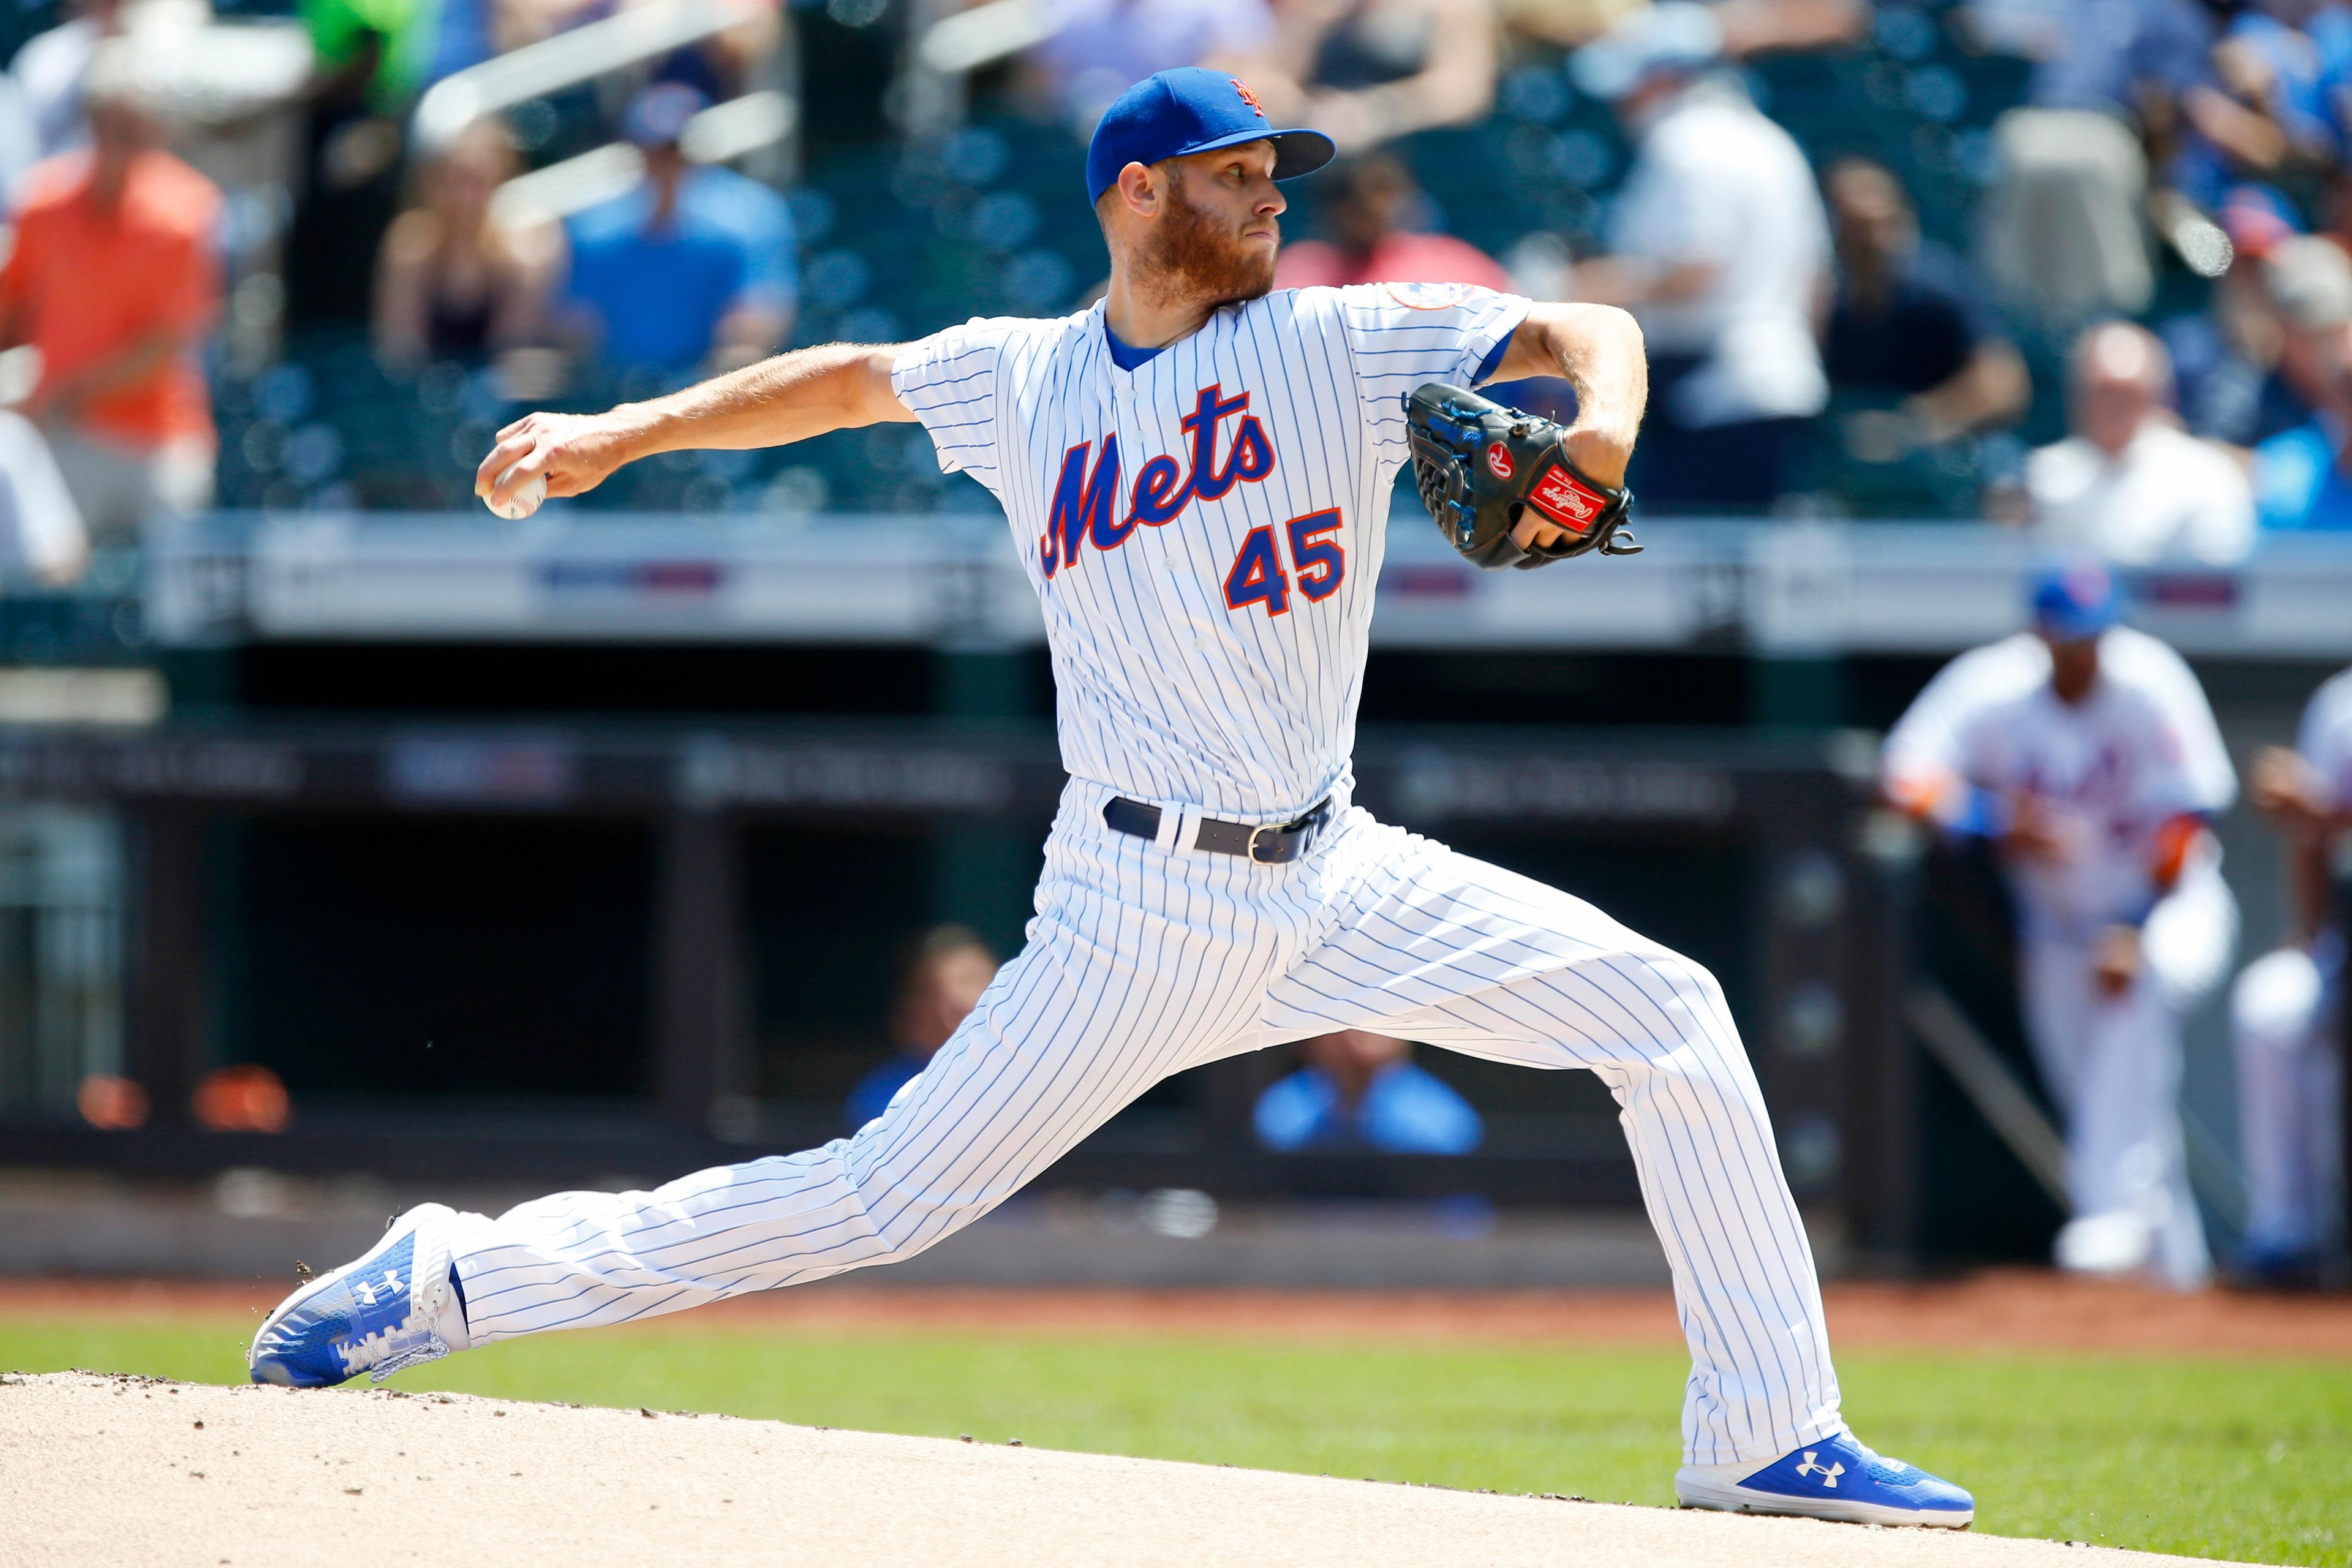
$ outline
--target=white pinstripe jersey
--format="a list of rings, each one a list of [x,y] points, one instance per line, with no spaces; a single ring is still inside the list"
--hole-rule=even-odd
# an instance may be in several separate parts
[[[1216,311],[1200,331],[1129,372],[1112,361],[1101,307],[1057,320],[978,319],[905,347],[894,365],[893,388],[928,427],[945,471],[968,471],[1000,500],[1045,614],[1065,767],[1137,798],[1252,820],[1280,820],[1310,807],[1347,777],[1393,477],[1409,454],[1400,395],[1431,380],[1472,384],[1524,317],[1527,300],[1465,285],[1396,285],[1289,290]]]
[[[2223,813],[2236,797],[2236,777],[2206,698],[2191,669],[2169,646],[2132,628],[2116,626],[2101,635],[2098,682],[2077,706],[2059,700],[2051,684],[2052,655],[2039,637],[2025,632],[1961,655],[1935,677],[1887,738],[1884,767],[1890,781],[1945,772],[1969,785],[2006,796],[2033,795],[2070,844],[2071,858],[2063,865],[2025,864],[2011,869],[2028,925],[2074,931],[2143,910],[2155,890],[2151,872],[2155,830],[2176,813]]]
[[[2307,705],[2299,731],[2297,751],[2324,779],[2331,802],[2339,807],[2352,804],[2352,668],[2325,682]]]

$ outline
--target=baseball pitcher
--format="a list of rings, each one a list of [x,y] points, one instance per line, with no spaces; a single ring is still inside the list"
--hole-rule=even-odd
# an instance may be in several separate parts
[[[1158,1080],[1192,1066],[1338,1029],[1362,1028],[1531,1068],[1591,1069],[1615,1093],[1692,1350],[1677,1494],[1690,1504],[1885,1523],[1969,1524],[1966,1491],[1860,1446],[1842,1419],[1813,1263],[1748,1057],[1713,976],[1574,898],[1377,821],[1351,803],[1350,750],[1394,475],[1411,460],[1450,541],[1482,567],[1525,567],[1630,550],[1621,483],[1645,400],[1644,353],[1632,319],[1610,308],[1546,305],[1463,285],[1271,290],[1286,180],[1330,158],[1319,132],[1274,128],[1242,82],[1191,68],[1139,82],[1107,111],[1087,154],[1088,190],[1113,260],[1107,300],[1060,320],[976,320],[904,346],[837,345],[794,353],[660,400],[587,417],[534,414],[502,432],[477,482],[493,506],[584,492],[625,462],[681,447],[761,447],[883,421],[921,421],[945,469],[969,472],[1000,500],[1047,625],[1066,785],[1024,945],[926,1068],[856,1134],[814,1150],[693,1173],[652,1192],[559,1194],[492,1218],[428,1205],[401,1215],[367,1256],[294,1294],[266,1321],[250,1352],[256,1380],[323,1385],[520,1335],[629,1321],[910,1257],[992,1210]],[[1471,387],[1538,374],[1568,378],[1580,413],[1566,429],[1492,405]]]

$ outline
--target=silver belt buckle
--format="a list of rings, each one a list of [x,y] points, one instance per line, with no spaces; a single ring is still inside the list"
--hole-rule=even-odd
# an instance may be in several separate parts
[[[1246,852],[1252,863],[1269,864],[1280,863],[1261,859],[1257,852],[1260,835],[1269,834],[1281,835],[1292,833],[1306,835],[1313,834],[1318,826],[1316,812],[1310,812],[1307,816],[1288,823],[1264,825],[1253,829],[1247,842]]]

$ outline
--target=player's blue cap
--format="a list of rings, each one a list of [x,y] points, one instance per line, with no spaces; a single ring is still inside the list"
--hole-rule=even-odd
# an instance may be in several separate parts
[[[1109,106],[1092,135],[1086,164],[1090,201],[1098,201],[1129,163],[1152,164],[1170,158],[1225,148],[1260,140],[1271,141],[1276,150],[1275,179],[1285,180],[1314,172],[1329,162],[1336,153],[1332,140],[1322,132],[1306,129],[1274,129],[1253,92],[1236,77],[1203,68],[1189,67],[1161,71],[1132,86]]]
[[[2114,572],[2102,561],[2084,556],[2047,563],[2034,574],[2031,602],[2036,629],[2058,641],[2080,641],[2095,637],[2121,620],[2123,595]]]

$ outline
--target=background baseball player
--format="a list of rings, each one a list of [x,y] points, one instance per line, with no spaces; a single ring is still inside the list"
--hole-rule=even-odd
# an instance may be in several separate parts
[[[1559,374],[1578,391],[1578,423],[1522,448],[1487,443],[1480,468],[1528,489],[1506,540],[1484,500],[1452,518],[1448,536],[1486,565],[1609,543],[1645,390],[1642,343],[1630,318],[1605,307],[1547,306],[1465,286],[1383,285],[1269,294],[1285,203],[1274,182],[1319,167],[1331,147],[1318,132],[1275,130],[1240,81],[1191,68],[1139,82],[1106,113],[1089,149],[1089,186],[1114,263],[1105,303],[1059,321],[978,320],[904,347],[835,346],[793,353],[661,400],[592,416],[534,415],[508,428],[478,475],[490,503],[586,490],[626,460],[686,447],[761,447],[885,420],[922,420],[946,468],[969,471],[1002,500],[1048,626],[1067,787],[1049,839],[1027,941],[932,1062],[857,1134],[802,1153],[697,1173],[653,1192],[558,1194],[491,1218],[426,1205],[400,1217],[375,1249],[273,1311],[251,1351],[257,1380],[321,1384],[525,1333],[622,1321],[911,1256],[992,1209],[1159,1079],[1192,1066],[1339,1028],[1362,1027],[1528,1067],[1590,1068],[1613,1089],[1693,1352],[1677,1493],[1688,1503],[1895,1523],[1969,1523],[1967,1492],[1864,1448],[1844,1428],[1811,1256],[1747,1056],[1713,976],[1573,898],[1375,820],[1352,805],[1349,755],[1392,480],[1413,438],[1443,447],[1477,426],[1476,399],[1450,392],[1410,419],[1401,403],[1426,384]]]
[[[2107,567],[2084,560],[2045,572],[2033,589],[2034,630],[1964,654],[1937,675],[1887,739],[1884,764],[1886,793],[1896,804],[1955,833],[1994,839],[2015,900],[2023,1014],[2039,1067],[2065,1122],[2071,1218],[2056,1240],[2060,1266],[2100,1273],[2149,1268],[2184,1289],[2205,1280],[2210,1261],[2188,1180],[2177,1099],[2181,1072],[2180,1019],[2226,973],[2238,920],[2207,822],[2232,802],[2236,780],[2201,689],[2179,656],[2152,637],[2116,625],[2121,595]]]
[[[2346,939],[2333,906],[2333,853],[2352,829],[2352,669],[2325,683],[2306,708],[2296,749],[2271,748],[2259,754],[2250,773],[2249,799],[2286,836],[2292,928],[2289,942],[2247,965],[2232,991],[2232,1019],[2239,1074],[2242,1156],[2248,1174],[2250,1205],[2242,1268],[2254,1283],[2316,1283],[2341,1246],[2343,1091],[2341,1079],[2342,1006]]]

